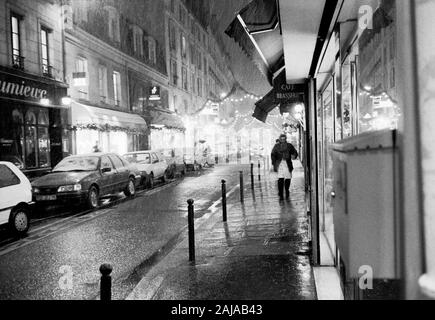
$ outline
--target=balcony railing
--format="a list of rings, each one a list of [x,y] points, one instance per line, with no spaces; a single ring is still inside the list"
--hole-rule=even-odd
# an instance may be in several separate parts
[[[48,65],[42,65],[42,72],[45,77],[53,78],[53,67]]]
[[[24,70],[24,62],[25,58],[21,56],[17,55],[13,55],[12,66],[17,69],[22,70]]]

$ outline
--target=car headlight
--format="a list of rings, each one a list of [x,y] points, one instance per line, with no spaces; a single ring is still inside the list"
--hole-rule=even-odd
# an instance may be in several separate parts
[[[76,184],[74,185],[60,186],[57,191],[61,193],[62,192],[66,192],[81,191],[82,187],[81,184]]]
[[[32,193],[40,193],[40,192],[39,188],[33,187],[32,191],[34,192]]]

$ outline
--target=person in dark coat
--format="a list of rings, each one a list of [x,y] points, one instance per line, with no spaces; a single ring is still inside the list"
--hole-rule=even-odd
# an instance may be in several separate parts
[[[272,163],[274,170],[274,172],[278,173],[278,184],[279,196],[280,200],[284,200],[284,188],[286,192],[286,198],[289,199],[290,195],[290,187],[292,176],[293,168],[292,158],[295,159],[298,157],[298,153],[294,146],[287,142],[287,137],[284,133],[280,137],[280,142],[274,146],[271,155]]]

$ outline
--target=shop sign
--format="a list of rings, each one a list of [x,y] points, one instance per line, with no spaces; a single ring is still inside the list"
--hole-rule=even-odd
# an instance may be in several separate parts
[[[277,103],[303,103],[304,101],[305,84],[292,84],[280,83],[276,85],[275,86],[275,99]]]
[[[49,99],[55,97],[54,91],[55,87],[44,83],[28,79],[13,75],[8,74],[0,73],[0,97],[4,97],[24,100],[28,101],[39,102],[43,99]]]
[[[150,89],[149,96],[149,100],[152,101],[157,101],[161,100],[160,93],[160,87],[158,86],[152,86]]]

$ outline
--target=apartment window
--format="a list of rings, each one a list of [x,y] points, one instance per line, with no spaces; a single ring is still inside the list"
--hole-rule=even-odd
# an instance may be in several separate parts
[[[152,62],[152,63],[156,63],[156,40],[151,37],[148,37],[148,60]]]
[[[198,56],[198,66],[199,70],[202,70],[202,61],[203,57],[202,53],[199,53]]]
[[[187,47],[186,38],[182,33],[181,35],[181,50],[182,58],[185,59],[187,58]]]
[[[74,0],[73,12],[74,14],[74,22],[78,24],[85,23],[89,22],[88,21],[88,12],[89,14],[88,0]]]
[[[207,59],[204,55],[203,64],[204,68],[204,72],[206,75],[208,71],[207,60]]]
[[[201,29],[198,27],[196,27],[197,32],[196,34],[198,42],[201,42]]]
[[[172,22],[169,22],[169,35],[170,49],[174,51],[176,51],[176,33],[175,28]]]
[[[133,31],[133,45],[134,53],[139,55],[142,56],[144,55],[143,47],[143,32],[139,27],[135,26],[132,27]]]
[[[203,87],[202,89],[202,80],[201,78],[197,78],[197,83],[198,89],[197,93],[198,91],[198,96],[202,97],[203,94],[202,93],[203,89],[202,91]]]
[[[108,13],[108,34],[110,39],[116,42],[120,42],[120,21],[119,14],[116,9],[116,8],[109,6],[106,9]]]
[[[121,74],[118,72],[114,71],[113,74],[113,83],[114,101],[116,106],[120,106],[121,102]]]
[[[21,21],[22,17],[13,13],[11,15],[11,29],[12,51],[12,65],[16,68],[20,69],[24,69],[24,58],[22,57],[21,38]]]
[[[197,90],[196,92],[196,80],[195,73],[192,72],[191,75],[191,81],[192,93],[195,94],[196,94]]]
[[[186,27],[188,23],[188,20],[186,11],[180,4],[180,10],[179,8],[180,14],[180,21],[182,25]]]
[[[88,64],[87,59],[86,59],[82,57],[77,57],[75,63],[75,71],[73,74],[73,85],[78,88],[77,89],[79,94],[79,98],[82,99],[87,100],[88,98]]]
[[[187,91],[188,89],[187,71],[188,70],[184,67],[182,67],[182,81],[183,89]]]
[[[45,76],[53,77],[52,76],[52,69],[50,65],[49,56],[49,36],[50,32],[47,28],[43,27],[41,27],[41,53],[42,71]]]
[[[175,14],[176,10],[175,0],[171,0],[170,3],[170,8],[171,12]]]
[[[171,60],[171,83],[175,86],[177,86],[178,82],[177,64],[178,63],[174,60]]]
[[[108,92],[107,83],[107,68],[104,66],[99,66],[98,72],[99,76],[99,87],[100,101],[104,103],[107,103],[107,90]]]
[[[193,44],[190,44],[190,62],[193,66],[195,62],[196,52],[195,48]]]

